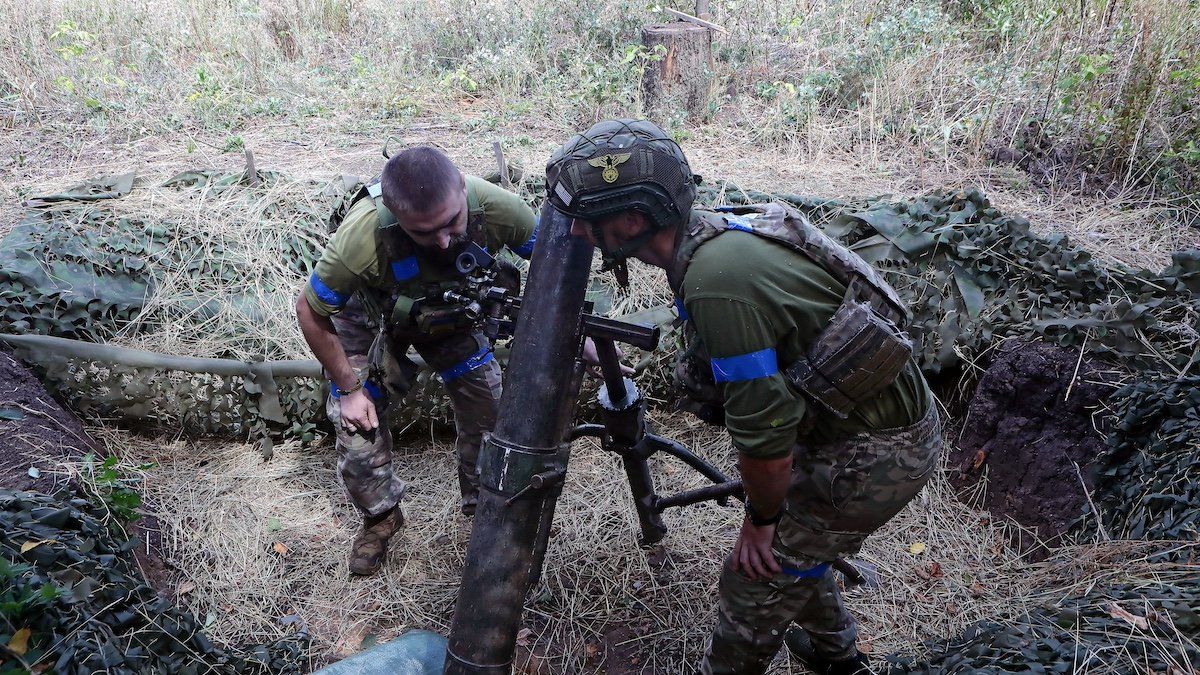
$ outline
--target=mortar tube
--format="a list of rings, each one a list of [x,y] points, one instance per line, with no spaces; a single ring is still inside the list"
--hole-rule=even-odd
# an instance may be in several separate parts
[[[572,398],[570,407],[564,408],[563,433],[567,433],[568,425],[575,417],[578,405],[578,393],[581,387],[586,369],[584,363],[577,359],[569,391],[575,392]],[[542,574],[545,556],[549,540],[549,536],[536,540],[533,556],[533,568],[527,592],[532,592]],[[548,531],[552,524],[556,506],[556,501],[552,501],[543,512],[539,527]],[[570,443],[570,438],[565,440]]]
[[[578,393],[577,360],[582,343],[581,320],[593,251],[591,243],[570,234],[571,219],[547,203],[543,209],[526,290],[516,327],[505,387],[493,436],[500,443],[549,456],[561,447]],[[560,489],[532,491],[505,505],[511,496],[485,487],[481,488],[450,635],[445,672],[449,674],[510,674],[526,593],[540,572],[539,551],[544,551],[549,535],[550,517]]]

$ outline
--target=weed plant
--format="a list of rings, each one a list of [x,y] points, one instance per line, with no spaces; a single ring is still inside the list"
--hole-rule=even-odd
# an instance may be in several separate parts
[[[872,0],[715,0],[711,17],[729,31],[715,36],[711,104],[700,120],[669,114],[664,121],[685,137],[704,125],[748,131],[753,142],[765,146],[835,144],[854,152],[901,152],[971,162],[1016,162],[1050,186],[1169,202],[1187,221],[1200,214],[1193,197],[1200,154],[1200,54],[1196,38],[1200,10],[1192,3],[1163,0],[922,0],[898,4]],[[86,126],[133,137],[189,129],[228,131],[222,151],[241,151],[240,128],[256,124],[353,117],[374,128],[392,128],[419,119],[469,117],[467,129],[484,131],[517,121],[556,138],[604,116],[641,114],[639,81],[646,62],[664,56],[645,51],[638,38],[642,25],[667,19],[661,4],[632,0],[580,4],[554,0],[514,3],[456,0],[208,0],[146,4],[134,0],[28,3],[0,0],[0,108],[12,126]]]

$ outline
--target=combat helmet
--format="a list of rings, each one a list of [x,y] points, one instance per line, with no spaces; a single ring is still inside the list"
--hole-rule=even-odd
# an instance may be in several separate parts
[[[623,286],[626,282],[625,259],[662,229],[677,226],[687,220],[696,195],[695,186],[699,178],[692,174],[686,157],[677,143],[661,128],[646,120],[618,119],[604,121],[573,137],[553,154],[546,168],[547,193],[552,205],[565,214],[591,223],[594,236],[603,256],[605,270],[614,270]],[[649,230],[616,250],[608,250],[597,224],[603,217],[633,209],[644,214],[651,225]]]

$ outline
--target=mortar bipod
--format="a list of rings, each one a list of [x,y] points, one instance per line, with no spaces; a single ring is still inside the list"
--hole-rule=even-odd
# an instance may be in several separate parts
[[[661,519],[661,513],[666,508],[713,500],[724,506],[730,497],[745,499],[741,481],[730,479],[714,466],[676,442],[654,434],[646,433],[644,416],[646,403],[632,380],[622,375],[616,350],[612,337],[592,335],[596,347],[604,382],[598,394],[598,401],[603,411],[604,424],[585,424],[574,427],[565,439],[568,443],[585,436],[598,438],[602,448],[620,455],[630,486],[641,529],[640,543],[645,546],[657,543],[665,536],[666,528]],[[715,484],[666,496],[657,495],[647,461],[650,456],[660,451],[678,458]]]

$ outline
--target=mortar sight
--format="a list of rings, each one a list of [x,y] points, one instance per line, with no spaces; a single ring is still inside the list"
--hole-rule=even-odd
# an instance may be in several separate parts
[[[475,242],[469,242],[464,251],[457,256],[455,263],[457,271],[464,275],[470,275],[480,268],[489,269],[495,264],[495,258]]]

